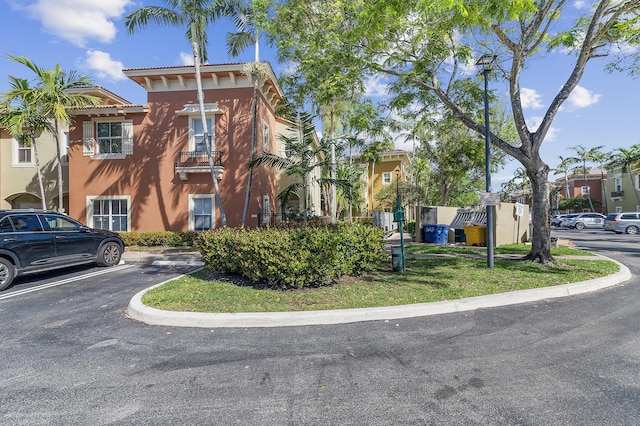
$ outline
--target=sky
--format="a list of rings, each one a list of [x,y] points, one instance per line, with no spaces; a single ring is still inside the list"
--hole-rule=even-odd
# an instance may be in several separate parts
[[[27,68],[8,60],[7,55],[26,56],[40,67],[53,68],[58,64],[65,70],[90,75],[95,83],[136,104],[145,104],[147,91],[123,75],[122,69],[189,65],[193,63],[190,46],[181,28],[150,26],[130,35],[124,25],[124,16],[143,5],[166,5],[160,0],[0,0],[0,92],[8,90],[8,75],[30,79],[33,75]],[[579,84],[556,117],[541,149],[542,158],[552,169],[558,165],[560,157],[576,156],[572,147],[579,145],[589,148],[603,145],[604,152],[640,143],[640,80],[621,73],[608,73],[604,71],[605,60],[594,60],[589,63]],[[557,50],[535,61],[524,71],[521,81],[521,95],[529,129],[535,129],[546,109],[568,75],[573,58],[565,52]],[[233,63],[253,60],[253,50],[249,49],[237,58],[231,58],[226,54],[225,35],[234,29],[228,20],[220,20],[209,31],[209,63]],[[515,169],[521,166],[515,159],[492,176],[493,190],[499,190],[501,183],[510,179]],[[276,63],[274,50],[262,42],[259,59],[269,61],[278,77],[288,65]],[[366,93],[376,102],[386,97],[384,84],[378,80],[369,80]],[[490,87],[507,96],[505,85],[490,81]],[[411,150],[410,142],[396,141],[396,148]],[[583,1],[574,1],[569,8],[576,10],[586,6]]]

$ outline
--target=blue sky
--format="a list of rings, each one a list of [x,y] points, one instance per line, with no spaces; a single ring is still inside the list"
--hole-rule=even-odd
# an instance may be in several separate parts
[[[52,68],[59,62],[63,69],[91,75],[94,82],[135,103],[146,103],[146,91],[121,74],[122,68],[139,68],[184,65],[192,63],[190,48],[182,29],[163,27],[150,27],[130,36],[124,26],[124,16],[138,7],[151,4],[165,5],[160,1],[108,0],[0,0],[0,27],[4,31],[0,41],[0,92],[8,88],[8,75],[31,78],[29,70],[6,59],[7,54],[26,56],[41,67]],[[558,156],[573,156],[572,146],[580,144],[587,148],[602,145],[608,150],[640,143],[640,117],[638,105],[640,98],[640,79],[634,79],[624,74],[609,74],[604,71],[604,59],[590,62],[579,85],[557,116],[541,150],[543,158],[553,169],[558,163]],[[559,50],[533,62],[525,71],[521,82],[523,103],[530,128],[534,128],[569,73],[572,57]],[[222,20],[210,29],[209,63],[241,62],[253,60],[253,53],[250,49],[238,58],[228,58],[224,42],[225,35],[234,29],[228,21]],[[492,177],[494,189],[510,177],[519,164],[514,161]],[[276,63],[273,49],[261,44],[261,60],[270,60],[277,76],[286,65]],[[370,95],[375,101],[384,98],[384,87],[380,81],[371,80],[368,86]],[[571,8],[585,7],[583,2],[573,2]],[[411,145],[398,143],[396,148],[411,149]],[[495,88],[506,94],[506,89],[494,82]]]

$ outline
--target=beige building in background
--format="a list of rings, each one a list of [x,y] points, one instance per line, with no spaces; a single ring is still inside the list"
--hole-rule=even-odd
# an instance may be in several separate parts
[[[36,166],[35,151],[28,139],[18,139],[11,136],[6,129],[0,128],[0,209],[35,208],[42,208],[42,204]],[[45,204],[47,208],[58,210],[58,186],[56,150],[54,136],[44,131],[36,139],[45,195]],[[59,137],[63,156],[63,190],[65,211],[68,211],[68,166],[66,153],[68,137],[68,132],[62,131]]]

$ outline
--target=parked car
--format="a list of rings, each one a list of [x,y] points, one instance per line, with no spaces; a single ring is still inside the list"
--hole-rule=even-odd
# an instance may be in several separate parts
[[[640,212],[622,212],[608,215],[605,220],[604,229],[610,231],[617,233],[638,234],[640,231]]]
[[[564,214],[559,214],[557,215],[552,215],[550,219],[550,223],[552,227],[553,226],[557,227],[561,226],[562,220],[568,215]]]
[[[581,213],[573,217],[568,221],[566,225],[568,228],[572,228],[580,230],[587,228],[603,228],[605,216],[601,214],[597,213]]]
[[[90,263],[96,263],[100,266],[112,266],[119,264],[124,248],[124,242],[117,233],[106,230],[89,228],[63,214],[53,211],[31,210],[0,210],[0,290],[9,287],[16,276]]]
[[[563,218],[562,219],[560,223],[560,226],[564,227],[568,227],[568,225],[571,220],[572,219],[578,215],[579,214],[568,214]]]

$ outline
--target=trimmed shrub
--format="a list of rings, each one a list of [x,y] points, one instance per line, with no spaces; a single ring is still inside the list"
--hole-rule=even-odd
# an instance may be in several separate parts
[[[207,231],[198,235],[196,243],[202,255],[202,260],[208,268],[222,272],[239,274],[248,278],[254,282],[261,282],[273,287],[290,288],[316,287],[334,284],[343,275],[357,276],[373,268],[384,255],[383,230],[366,225],[340,225],[284,228],[261,228],[250,230],[242,228],[226,228]]]
[[[146,247],[157,246],[168,246],[173,247],[190,246],[194,246],[197,233],[192,231],[185,232],[179,231],[156,231],[152,232],[119,232],[126,246],[142,246]]]

